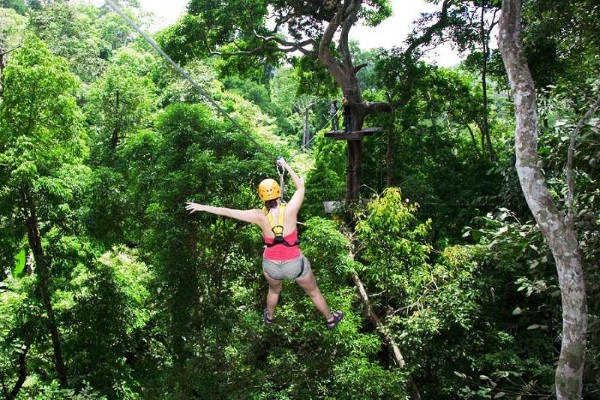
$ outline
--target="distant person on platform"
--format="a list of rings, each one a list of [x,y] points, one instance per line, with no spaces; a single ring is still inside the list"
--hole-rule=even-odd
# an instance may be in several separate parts
[[[332,124],[332,130],[335,131],[339,130],[338,118],[337,114],[338,110],[337,100],[334,99],[331,103],[330,107],[330,111],[329,111]]]
[[[344,97],[342,100],[343,106],[343,115],[344,119],[343,121],[344,131],[346,132],[350,132],[352,123],[351,116],[351,108],[349,102],[348,104],[348,100]]]

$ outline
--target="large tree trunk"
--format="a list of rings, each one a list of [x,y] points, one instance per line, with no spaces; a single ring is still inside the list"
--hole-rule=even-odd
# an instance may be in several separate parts
[[[347,141],[347,164],[346,185],[347,191],[346,202],[352,202],[358,200],[360,191],[360,171],[362,159],[362,140]]]
[[[361,95],[355,73],[355,68],[351,58],[348,42],[349,31],[357,19],[357,13],[360,7],[360,0],[346,0],[329,24],[324,34],[319,47],[319,58],[325,65],[341,88],[351,107],[351,131],[361,130],[364,117]],[[360,170],[362,154],[362,140],[347,141],[346,202],[353,202],[359,199],[360,187]],[[331,43],[336,32],[341,26],[341,30],[338,45],[342,60],[337,60],[331,51]]]
[[[563,321],[561,349],[555,376],[557,399],[580,399],[582,395],[582,381],[585,359],[587,320],[587,306],[585,284],[581,259],[581,254],[575,230],[552,201],[538,160],[537,145],[538,122],[535,89],[533,81],[523,50],[521,35],[521,0],[503,0],[499,39],[499,45],[511,85],[515,107],[516,127],[515,137],[516,159],[516,166],[520,182],[529,207],[552,252],[556,264],[562,299],[562,315]]]
[[[483,4],[481,12],[481,19],[480,21],[481,25],[480,29],[482,49],[483,55],[482,60],[481,79],[483,103],[481,108],[483,108],[481,126],[483,139],[482,140],[482,151],[485,156],[486,153],[485,148],[488,147],[489,155],[491,161],[495,161],[495,157],[493,149],[489,130],[488,117],[487,79],[487,66],[489,54],[485,24],[485,4]]]
[[[363,102],[356,74],[362,66],[356,67],[352,60],[349,45],[349,33],[352,26],[357,22],[362,0],[344,0],[326,28],[319,44],[318,55],[319,59],[326,67],[340,87],[351,108],[351,131],[358,131],[362,129],[364,120],[367,115],[380,112],[391,112],[391,107],[387,102],[368,103]],[[360,173],[362,158],[362,140],[353,140],[347,142],[347,172],[346,179],[347,189],[346,202],[353,202],[359,199],[360,189]],[[331,45],[339,28],[340,32],[337,45],[340,57],[338,60],[331,50]]]
[[[67,378],[67,373],[62,351],[60,336],[52,304],[49,286],[49,267],[48,262],[43,250],[37,217],[35,204],[30,192],[25,188],[20,189],[22,211],[27,227],[28,241],[34,255],[36,269],[39,274],[39,280],[38,285],[43,305],[47,315],[47,324],[49,329],[53,347],[55,368],[58,380],[62,387],[66,387],[68,383]]]

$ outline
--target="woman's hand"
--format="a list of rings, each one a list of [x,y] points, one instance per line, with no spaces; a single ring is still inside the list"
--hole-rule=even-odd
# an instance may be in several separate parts
[[[283,157],[279,157],[277,160],[277,165],[285,168],[286,169],[290,168],[289,167],[287,163]]]
[[[204,206],[200,204],[192,202],[186,202],[186,210],[190,212],[191,213],[198,211],[204,211]]]

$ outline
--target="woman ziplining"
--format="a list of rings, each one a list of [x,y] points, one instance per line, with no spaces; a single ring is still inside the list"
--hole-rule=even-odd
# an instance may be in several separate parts
[[[279,294],[282,288],[282,279],[294,279],[305,291],[311,298],[316,307],[326,318],[328,328],[333,329],[343,319],[342,311],[331,312],[317,285],[315,277],[310,268],[310,264],[300,251],[297,241],[297,215],[304,199],[304,185],[302,181],[292,170],[285,161],[281,159],[277,163],[290,173],[297,189],[288,206],[288,221],[283,221],[286,208],[279,206],[285,204],[279,197],[281,189],[275,180],[264,180],[259,188],[259,195],[265,203],[265,210],[239,210],[203,205],[187,201],[186,209],[192,213],[196,211],[203,211],[236,219],[256,224],[261,228],[266,245],[263,257],[263,272],[269,284],[269,291],[267,297],[267,306],[264,311],[264,322],[268,324],[272,323],[275,308],[279,299]],[[186,79],[227,119],[241,132],[245,133],[244,129],[217,103],[208,94],[201,86],[197,84],[187,72],[176,63],[147,35],[130,19],[123,12],[112,0],[105,0],[108,5],[116,12],[134,29],[167,61]],[[272,229],[280,229],[270,223],[275,216],[283,230],[276,235]],[[246,134],[262,153],[269,155],[263,147],[250,135]],[[285,240],[294,237],[292,246]]]
[[[296,238],[293,246],[285,240],[289,237],[297,238],[297,215],[302,204],[304,196],[304,185],[302,181],[282,158],[277,163],[290,173],[297,189],[287,207],[288,213],[285,212],[286,208],[281,206],[286,204],[279,198],[281,189],[275,180],[264,180],[259,188],[259,195],[265,203],[265,210],[239,210],[203,205],[187,201],[186,209],[192,213],[196,211],[203,211],[233,218],[246,222],[254,223],[261,228],[266,245],[263,255],[263,272],[269,284],[269,291],[267,297],[267,306],[264,311],[264,322],[268,324],[272,323],[275,308],[279,299],[279,294],[282,288],[282,279],[294,279],[311,298],[316,307],[325,317],[327,321],[327,328],[334,329],[344,316],[340,310],[332,313],[320,291],[308,260],[301,253]],[[108,5],[116,12],[135,30],[172,66],[187,80],[235,127],[252,141],[260,151],[269,156],[268,152],[250,135],[199,85],[192,78],[183,68],[176,63],[147,35],[130,19],[123,12],[112,0],[105,0]],[[283,231],[276,235],[273,230],[279,228],[271,223],[276,216]],[[283,215],[288,215],[288,221],[284,221]],[[293,271],[299,268],[299,272],[295,276]],[[269,184],[273,185],[269,188],[265,188]]]
[[[202,211],[239,220],[257,225],[261,230],[265,245],[262,264],[263,272],[269,286],[263,317],[265,325],[273,324],[274,312],[279,300],[279,296],[282,289],[283,280],[293,279],[309,296],[317,309],[326,319],[326,325],[328,329],[334,329],[343,318],[343,313],[339,311],[331,312],[327,303],[319,289],[309,261],[302,253],[299,246],[297,226],[297,216],[304,200],[305,186],[302,180],[287,163],[284,159],[280,158],[277,162],[278,166],[288,172],[296,188],[296,190],[288,203],[282,202],[280,185],[274,179],[265,179],[259,184],[258,191],[259,196],[265,205],[263,209],[242,210],[198,204],[193,202],[186,202],[186,209],[191,213],[198,211]]]

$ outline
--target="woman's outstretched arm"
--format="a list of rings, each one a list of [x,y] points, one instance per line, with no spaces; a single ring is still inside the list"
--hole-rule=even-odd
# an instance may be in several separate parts
[[[198,212],[207,212],[213,214],[227,217],[250,223],[259,224],[260,218],[264,213],[260,210],[256,209],[246,210],[241,210],[222,207],[217,207],[208,205],[204,205],[192,202],[186,202],[186,210],[191,213]]]
[[[276,162],[280,165],[288,172],[296,188],[294,194],[288,203],[288,206],[293,207],[297,212],[300,208],[303,202],[305,193],[305,185],[303,181],[296,173],[287,163],[282,157]]]

